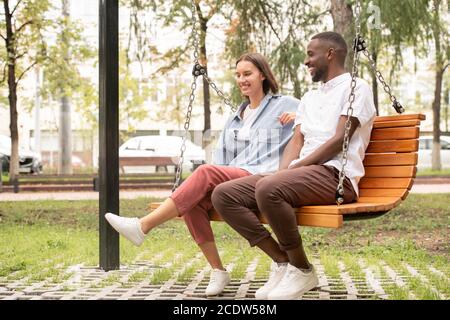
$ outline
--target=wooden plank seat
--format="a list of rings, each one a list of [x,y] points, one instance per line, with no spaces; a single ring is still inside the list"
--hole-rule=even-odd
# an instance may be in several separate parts
[[[376,117],[371,136],[371,140],[367,149],[364,161],[365,175],[359,182],[360,196],[357,202],[343,205],[332,205],[306,206],[296,209],[298,225],[337,228],[342,226],[344,220],[349,220],[371,218],[379,216],[398,206],[407,196],[413,184],[416,172],[419,131],[420,121],[424,120],[425,116],[421,114],[400,115]],[[222,221],[220,215],[214,209],[210,211],[211,221]],[[149,209],[156,209],[161,203],[151,203]],[[262,215],[258,214],[261,221],[267,223]]]

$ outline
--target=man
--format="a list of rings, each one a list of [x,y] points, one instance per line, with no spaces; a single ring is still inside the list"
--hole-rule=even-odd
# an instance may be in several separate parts
[[[307,56],[305,61],[314,82],[322,82],[320,89],[308,91],[303,97],[298,107],[293,136],[285,149],[278,172],[241,178],[218,185],[212,195],[213,204],[227,223],[248,240],[251,246],[257,246],[274,260],[268,282],[255,293],[256,299],[295,299],[317,286],[318,279],[314,268],[309,262],[304,251],[297,224],[294,208],[306,205],[319,205],[334,204],[339,177],[347,111],[351,86],[351,75],[345,71],[345,60],[347,53],[347,46],[342,36],[334,32],[324,32],[313,36],[307,47]],[[373,121],[376,114],[371,89],[365,81],[356,79],[355,99],[352,105],[354,110],[351,118],[350,137],[344,183],[344,203],[354,202],[358,196],[358,181],[364,174],[363,160],[366,148],[369,142]],[[263,226],[255,214],[254,210],[259,210],[266,218],[277,238],[278,243]]]

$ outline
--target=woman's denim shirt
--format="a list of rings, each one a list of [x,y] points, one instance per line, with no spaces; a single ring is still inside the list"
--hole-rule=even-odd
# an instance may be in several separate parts
[[[296,112],[300,100],[289,96],[273,95],[267,94],[261,102],[257,110],[256,118],[251,126],[248,134],[238,135],[239,130],[243,125],[243,120],[241,117],[241,111],[248,106],[248,102],[241,105],[238,111],[228,119],[218,141],[214,155],[214,164],[230,166],[242,168],[252,174],[264,173],[278,170],[279,164],[283,151],[293,134],[293,126],[294,122],[282,126],[278,117],[285,112]]]

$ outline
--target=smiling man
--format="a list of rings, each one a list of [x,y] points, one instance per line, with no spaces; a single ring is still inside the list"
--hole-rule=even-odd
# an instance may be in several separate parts
[[[339,179],[339,170],[341,166],[342,151],[352,78],[344,68],[347,51],[346,43],[340,34],[333,32],[324,32],[313,36],[307,47],[307,56],[304,63],[308,68],[314,82],[322,82],[320,89],[308,91],[300,101],[294,126],[294,134],[284,151],[279,169],[276,173],[259,174],[226,182],[216,187],[212,195],[213,204],[227,223],[248,240],[251,246],[257,246],[273,259],[272,270],[268,282],[254,293],[257,299],[296,299],[319,284],[316,273],[306,256],[298,229],[294,208],[306,205],[326,205],[335,203],[335,194]],[[359,179],[364,175],[363,159],[370,137],[375,111],[371,89],[365,81],[356,78],[355,97],[352,106],[354,110],[351,118],[350,139],[348,150],[344,184],[344,204],[357,200]],[[256,210],[260,211],[266,218],[277,238],[277,242],[254,214]]]

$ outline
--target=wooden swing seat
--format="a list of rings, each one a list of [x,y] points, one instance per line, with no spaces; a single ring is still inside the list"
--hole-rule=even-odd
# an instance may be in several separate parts
[[[408,114],[407,115],[385,116],[376,117],[373,127],[370,142],[367,148],[364,161],[365,175],[359,182],[359,188],[360,196],[357,202],[338,206],[334,205],[305,206],[296,209],[298,225],[337,228],[342,227],[344,220],[354,220],[378,217],[399,205],[407,196],[413,184],[417,169],[419,137],[419,129],[420,121],[425,120],[425,114]],[[212,208],[210,215],[212,221],[224,221],[219,214]],[[161,203],[151,203],[149,209],[156,209]],[[267,223],[263,216],[258,214],[262,223]]]

